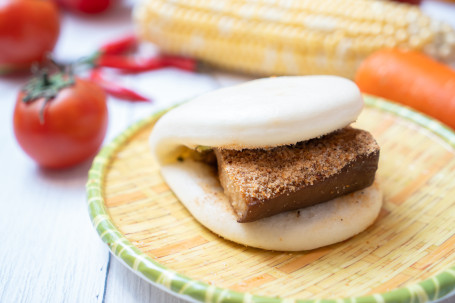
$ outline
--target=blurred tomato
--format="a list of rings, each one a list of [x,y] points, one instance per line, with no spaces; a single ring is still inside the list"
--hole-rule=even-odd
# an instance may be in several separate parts
[[[96,154],[105,136],[108,120],[108,113],[105,94],[99,86],[91,82],[76,78],[69,85],[65,77],[52,77],[47,80],[35,79],[35,83],[29,84],[27,89],[20,92],[17,98],[13,119],[15,136],[19,144],[25,152],[41,166],[51,168],[62,168],[74,165],[87,159]],[[27,95],[45,90],[53,91],[57,91],[54,98],[47,100],[43,97],[27,99]]]
[[[111,0],[57,0],[58,3],[64,7],[76,11],[89,14],[93,14],[100,13],[104,11],[110,6],[111,2]]]
[[[60,26],[58,10],[56,6],[53,2],[45,0],[0,0],[0,75],[8,72],[28,68],[33,62],[42,60],[48,52],[52,51],[57,41],[59,33]]]

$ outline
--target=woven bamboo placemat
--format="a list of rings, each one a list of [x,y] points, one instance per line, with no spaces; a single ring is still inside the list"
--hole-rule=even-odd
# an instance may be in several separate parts
[[[382,148],[378,173],[384,191],[384,205],[376,222],[364,232],[344,242],[311,251],[288,253],[249,248],[220,238],[198,223],[178,200],[161,178],[157,164],[152,159],[148,144],[148,137],[157,116],[138,123],[105,148],[95,160],[87,185],[90,214],[100,236],[110,247],[113,253],[145,278],[177,293],[183,294],[197,300],[211,302],[243,302],[259,300],[266,302],[300,299],[311,302],[315,299],[335,299],[361,297],[357,302],[422,302],[441,297],[455,287],[455,135],[436,122],[412,111],[375,98],[367,98],[367,105],[355,126],[371,131]]]

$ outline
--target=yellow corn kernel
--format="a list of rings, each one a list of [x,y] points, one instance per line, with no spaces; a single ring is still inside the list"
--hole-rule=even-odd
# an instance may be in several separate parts
[[[441,61],[449,63],[455,62],[455,31],[446,24],[431,19],[414,6],[379,0],[322,0],[318,1],[306,0],[293,1],[267,0],[219,0],[215,1],[201,0],[142,0],[135,8],[134,15],[140,36],[145,40],[155,43],[163,52],[190,56],[219,67],[261,75],[278,75],[333,74],[352,78],[360,62],[373,51],[385,47],[398,47],[423,51]]]

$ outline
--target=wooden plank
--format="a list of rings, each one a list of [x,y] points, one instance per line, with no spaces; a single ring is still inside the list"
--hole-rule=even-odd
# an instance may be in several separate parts
[[[85,187],[90,161],[71,169],[59,171],[40,170],[19,148],[13,137],[12,120],[14,101],[20,86],[25,82],[28,75],[0,78],[0,91],[4,102],[0,102],[0,142],[1,167],[0,182],[1,186],[0,195],[0,302],[103,302],[109,253],[105,244],[100,240],[90,222],[87,209]],[[73,60],[89,54],[97,48],[100,43],[132,28],[129,8],[119,5],[101,17],[93,19],[81,18],[73,14],[62,14],[59,42],[54,53],[58,59],[65,61]],[[110,140],[128,125],[128,103],[109,103],[109,119],[114,122],[109,127],[106,140]]]
[[[63,302],[67,301],[82,302],[102,302],[108,256],[107,248],[99,239],[89,221],[85,199],[85,185],[89,162],[68,171],[49,171],[40,169],[19,150],[12,138],[2,141],[0,153],[8,156],[8,161],[3,161],[0,177],[1,188],[0,195],[1,206],[0,217],[0,302]],[[10,124],[11,108],[5,106],[8,102],[1,102],[0,120]],[[5,131],[0,130],[1,137],[5,138]]]

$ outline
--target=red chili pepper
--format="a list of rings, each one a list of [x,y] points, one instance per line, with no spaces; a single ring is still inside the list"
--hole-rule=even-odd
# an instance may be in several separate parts
[[[195,71],[197,68],[197,61],[191,58],[185,57],[166,55],[146,58],[133,56],[134,55],[125,55],[126,51],[138,46],[138,41],[136,35],[129,35],[105,44],[99,49],[99,51],[85,61],[95,67],[106,67],[118,69],[124,72],[136,73],[141,72],[154,70],[166,67],[173,67],[187,71]]]
[[[101,69],[96,68],[91,71],[90,78],[91,80],[101,86],[108,94],[121,99],[130,101],[135,102],[148,102],[152,100],[143,96],[133,91],[105,78],[103,74]]]
[[[136,36],[137,35],[131,34],[124,37],[114,40],[111,41],[105,44],[100,47],[99,52],[104,55],[115,55],[122,54],[137,47],[138,43],[138,40]]]
[[[162,59],[166,64],[168,66],[174,67],[179,69],[193,72],[197,70],[198,65],[196,60],[192,58],[176,56],[172,56],[166,55],[161,57]]]
[[[132,56],[112,55],[101,55],[95,62],[97,66],[104,67],[116,68],[126,72],[140,72],[153,70],[162,68],[166,67],[166,63],[159,57],[143,58],[137,58]]]
[[[131,56],[113,55],[102,55],[98,57],[95,63],[97,66],[104,67],[116,68],[121,70],[125,72],[141,72],[154,70],[166,67],[174,67],[182,70],[189,71],[195,71],[197,68],[197,63],[194,59],[185,57],[171,56],[167,56],[144,58],[139,58]]]

